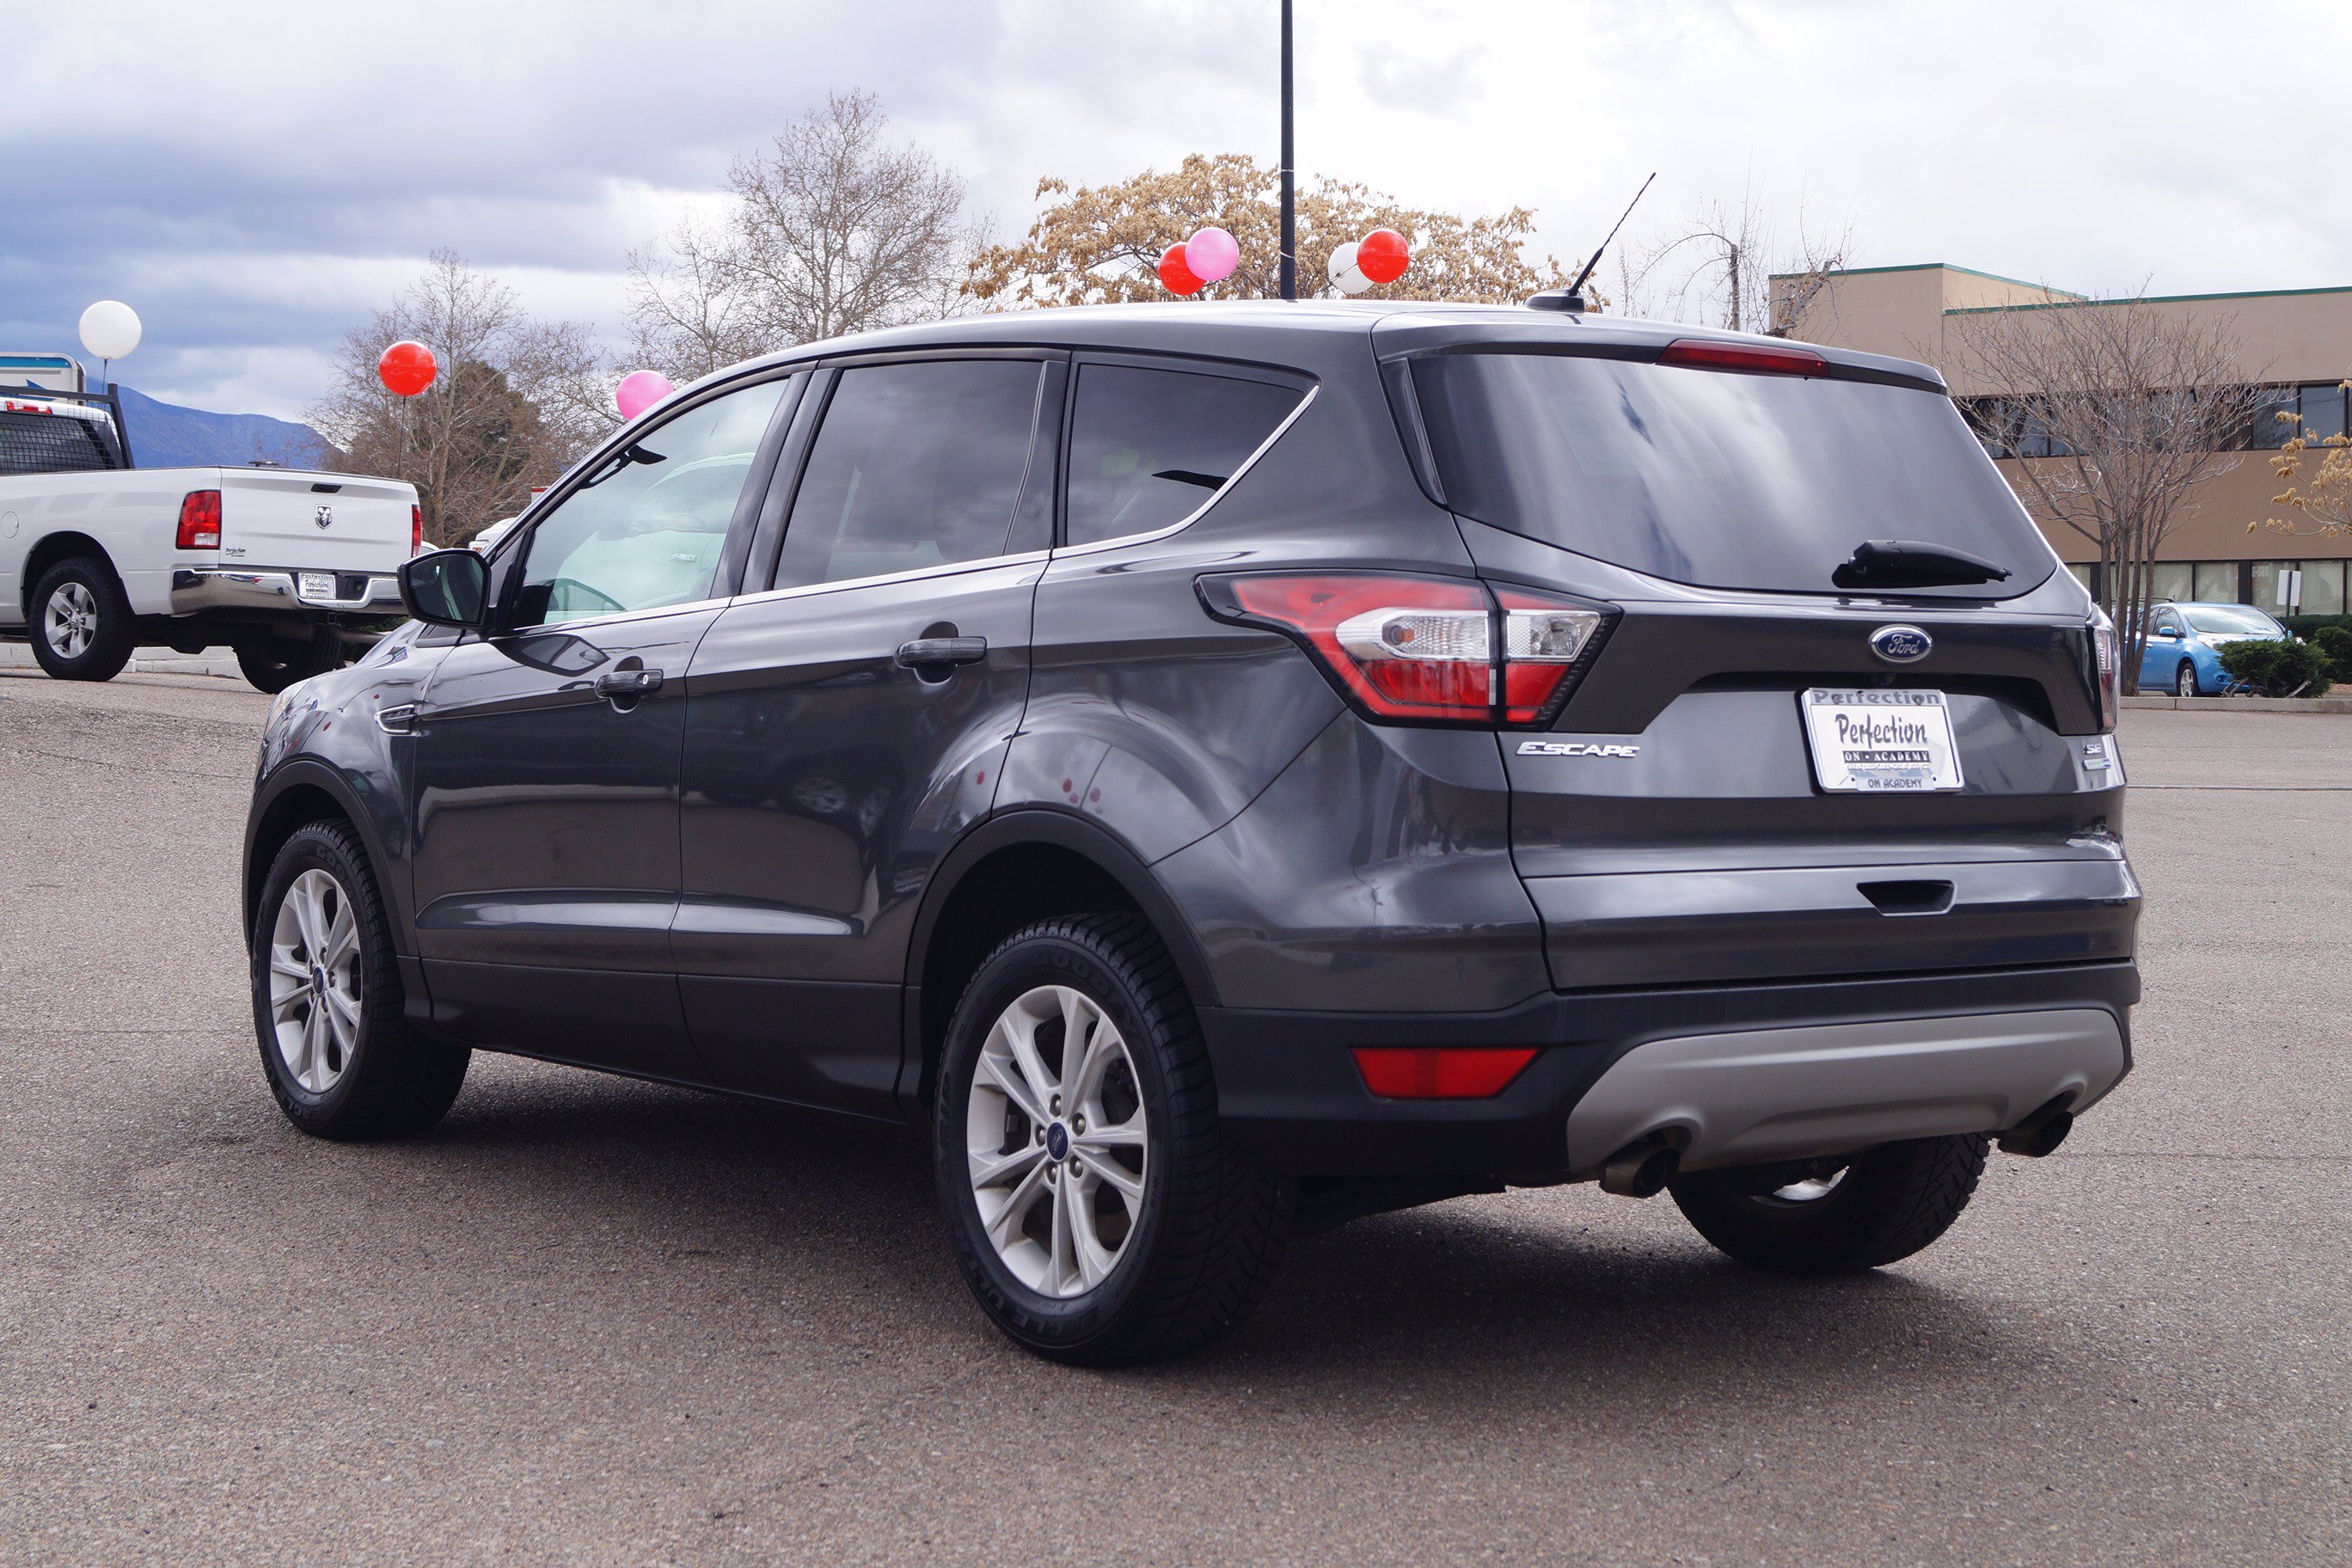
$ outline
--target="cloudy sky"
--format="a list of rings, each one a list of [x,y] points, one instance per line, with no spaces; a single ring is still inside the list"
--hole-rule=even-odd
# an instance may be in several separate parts
[[[446,246],[518,288],[533,311],[619,331],[623,258],[714,187],[727,163],[835,89],[878,92],[902,132],[959,169],[1001,235],[1026,227],[1039,175],[1107,181],[1199,151],[1276,152],[1275,0],[795,0],[276,5],[121,0],[89,6],[0,2],[0,348],[71,348],[80,308],[101,296],[132,302],[147,335],[121,378],[156,395],[220,410],[299,416],[322,388],[331,348]],[[2240,9],[2161,0],[1298,0],[1301,170],[1361,180],[1422,206],[1538,209],[1541,242],[1562,256],[1591,248],[1643,173],[1661,171],[1636,226],[1654,231],[1746,189],[1785,215],[1853,231],[1856,265],[1943,260],[2086,290],[2201,291],[2352,285],[2352,203],[2344,197],[2352,6],[2342,0],[2273,0]]]

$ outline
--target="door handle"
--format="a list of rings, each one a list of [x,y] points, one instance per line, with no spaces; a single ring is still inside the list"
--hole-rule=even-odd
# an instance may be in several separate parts
[[[953,666],[978,663],[987,658],[988,641],[982,637],[919,637],[905,643],[897,649],[896,661],[902,668],[919,668],[925,666]]]
[[[635,668],[611,671],[597,677],[593,684],[597,695],[616,700],[630,700],[658,690],[663,684],[664,675],[659,669]]]

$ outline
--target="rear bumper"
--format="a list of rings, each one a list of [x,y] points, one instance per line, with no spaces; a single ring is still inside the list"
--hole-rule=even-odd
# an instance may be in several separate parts
[[[1439,1174],[1465,1177],[1590,1172],[1625,1143],[1654,1131],[1685,1142],[1691,1167],[1842,1152],[1892,1139],[2003,1129],[2063,1093],[2081,1110],[2112,1088],[2129,1068],[2128,1009],[2140,994],[2136,965],[2126,962],[1812,983],[1555,994],[1496,1014],[1379,1015],[1202,1009],[1202,1023],[1217,1079],[1222,1119],[1256,1155],[1284,1173],[1319,1175]],[[1354,1046],[1538,1046],[1541,1053],[1502,1094],[1481,1100],[1398,1100],[1371,1096],[1349,1054]]]
[[[374,618],[403,613],[396,577],[388,574],[336,572],[306,574],[333,578],[332,595],[304,598],[299,590],[301,569],[202,567],[175,569],[172,574],[171,614],[176,616],[223,611]]]

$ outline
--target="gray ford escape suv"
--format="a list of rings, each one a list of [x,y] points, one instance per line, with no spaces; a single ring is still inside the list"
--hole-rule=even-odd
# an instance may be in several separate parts
[[[946,1233],[980,1303],[1004,1332],[1042,1353],[1096,1363],[1179,1352],[1236,1323],[1263,1293],[1287,1237],[1358,1215],[1472,1192],[1579,1181],[1674,1199],[1711,1243],[1751,1265],[1810,1272],[1870,1268],[1927,1246],[1967,1204],[1991,1142],[2041,1154],[2126,1071],[2137,890],[2122,852],[2113,641],[1924,365],[1545,310],[1255,303],[1001,314],[814,345],[710,376],[623,431],[552,488],[491,552],[420,555],[403,574],[412,623],[353,667],[294,686],[268,720],[245,848],[255,1015],[269,1086],[297,1126],[335,1139],[415,1133],[447,1110],[476,1047],[930,1127]]]

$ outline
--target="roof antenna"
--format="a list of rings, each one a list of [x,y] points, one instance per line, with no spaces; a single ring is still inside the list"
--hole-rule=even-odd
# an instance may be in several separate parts
[[[1605,251],[1656,175],[1654,170],[1643,182],[1623,213],[1574,280],[1564,289],[1545,290],[1531,297],[1527,302],[1531,308],[1580,314],[1588,309],[1581,289],[1596,268]]]

